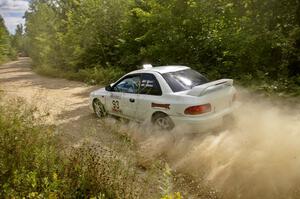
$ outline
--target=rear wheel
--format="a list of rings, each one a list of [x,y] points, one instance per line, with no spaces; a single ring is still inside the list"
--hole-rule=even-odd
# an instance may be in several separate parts
[[[162,130],[171,130],[173,129],[175,125],[174,124],[170,117],[166,114],[162,113],[157,113],[153,115],[152,121],[155,126]]]
[[[95,113],[98,118],[102,118],[106,116],[107,114],[103,104],[102,104],[100,100],[96,99],[93,101],[93,108]]]

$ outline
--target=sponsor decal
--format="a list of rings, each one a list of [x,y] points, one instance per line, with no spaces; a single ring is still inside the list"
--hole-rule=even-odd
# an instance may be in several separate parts
[[[150,80],[142,80],[141,87],[153,88],[154,81]]]
[[[115,112],[121,113],[122,112],[120,108],[120,105],[118,100],[112,100],[112,111]]]
[[[166,104],[152,103],[151,106],[153,108],[159,108],[170,109],[170,104]]]
[[[116,99],[121,99],[121,96],[118,94],[113,94],[112,92],[111,97],[111,98]]]

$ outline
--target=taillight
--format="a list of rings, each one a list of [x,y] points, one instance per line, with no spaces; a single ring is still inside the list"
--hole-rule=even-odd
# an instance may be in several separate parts
[[[206,104],[202,105],[192,106],[185,109],[184,113],[188,115],[196,115],[206,113],[211,111],[211,105],[209,104]]]

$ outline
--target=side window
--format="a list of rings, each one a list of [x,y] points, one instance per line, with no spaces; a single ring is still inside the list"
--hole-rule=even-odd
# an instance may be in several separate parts
[[[142,74],[141,89],[140,94],[155,95],[162,95],[162,92],[159,84],[156,78],[153,74]]]
[[[138,75],[131,75],[127,77],[126,77],[114,86],[113,89],[114,92],[134,93],[138,93],[138,92],[140,85],[140,76]]]

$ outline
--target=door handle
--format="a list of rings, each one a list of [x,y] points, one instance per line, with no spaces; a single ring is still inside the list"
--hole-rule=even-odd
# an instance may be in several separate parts
[[[135,99],[131,98],[128,100],[132,103],[136,102],[135,101]]]

